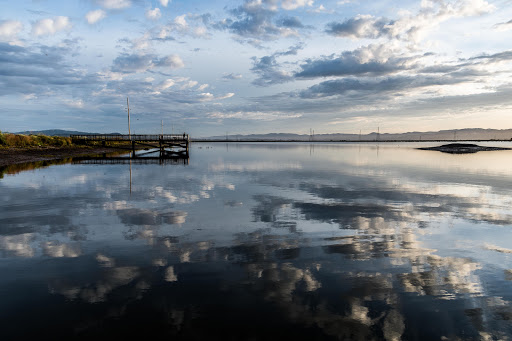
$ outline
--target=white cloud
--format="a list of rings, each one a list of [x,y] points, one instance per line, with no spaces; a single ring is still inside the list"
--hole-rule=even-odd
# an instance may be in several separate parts
[[[199,16],[195,16],[186,14],[182,14],[184,15],[177,16],[166,26],[162,27],[158,35],[159,38],[162,39],[169,37],[170,32],[174,32],[178,33],[182,35],[188,35],[196,38],[200,38],[209,37],[210,35],[207,29],[204,25],[203,19]],[[187,17],[191,19],[192,25],[187,21]]]
[[[172,79],[167,79],[163,81],[158,87],[160,90],[164,90],[175,85],[176,82]]]
[[[64,101],[65,105],[72,108],[82,108],[84,107],[84,103],[82,99],[77,99],[75,100],[68,100]]]
[[[161,60],[159,63],[159,67],[160,66],[168,67],[173,69],[177,68],[181,68],[185,66],[185,65],[182,59],[177,55],[169,55]]]
[[[192,34],[194,36],[199,37],[203,37],[208,36],[208,32],[206,28],[204,27],[197,27],[193,29]]]
[[[185,20],[186,14],[179,16],[177,16],[174,20],[174,24],[180,27],[186,28],[188,25],[187,21]]]
[[[200,96],[200,101],[210,101],[214,99],[214,95],[210,93],[201,93]]]
[[[226,95],[222,96],[221,96],[215,99],[225,99],[233,97],[236,94],[234,93],[227,93]]]
[[[99,4],[103,7],[107,9],[121,9],[126,8],[131,6],[131,1],[129,0],[98,0]]]
[[[60,31],[71,28],[71,24],[69,18],[64,16],[59,16],[52,19],[48,18],[37,21],[32,27],[32,33],[37,36],[54,34]]]
[[[170,1],[168,0],[160,0],[160,4],[164,7],[168,7],[166,6],[168,5]]]
[[[370,38],[374,39],[386,36],[390,38],[404,40],[416,44],[420,42],[429,30],[450,19],[484,15],[495,10],[495,6],[484,0],[454,0],[450,1],[438,0],[421,0],[421,9],[415,14],[408,11],[402,11],[398,13],[400,18],[397,20],[392,20],[382,17],[374,17],[371,15],[359,15],[340,23],[329,23],[327,32],[334,35],[357,38]]]
[[[180,88],[182,90],[189,89],[197,85],[198,83],[199,82],[195,81],[189,80],[191,81],[187,81],[182,84]]]
[[[331,14],[335,12],[334,10],[330,10],[326,9],[323,5],[321,5],[319,6],[313,10],[308,11],[310,12],[317,13],[327,13]]]
[[[147,31],[142,37],[136,38],[130,41],[132,45],[132,48],[136,50],[145,50],[151,47],[150,35]]]
[[[100,9],[92,11],[91,11],[86,14],[86,19],[89,24],[93,24],[105,18],[106,17],[106,13],[104,10]]]
[[[225,113],[217,112],[208,114],[208,118],[219,119],[241,119],[246,120],[269,121],[273,121],[283,119],[290,119],[297,118],[302,116],[302,114],[288,114],[280,112],[252,112],[238,111],[240,112]]]
[[[494,29],[498,31],[505,31],[512,30],[512,20],[509,21],[504,23],[501,23],[494,25]]]
[[[286,10],[294,10],[300,7],[311,6],[313,6],[314,1],[312,0],[283,0],[282,3],[282,8]]]
[[[154,8],[156,9],[148,9],[145,13],[146,18],[150,20],[156,20],[160,19],[161,15],[161,12],[159,8]]]
[[[15,41],[19,32],[23,30],[23,24],[19,21],[11,20],[7,20],[5,21],[1,21],[0,24],[0,41],[11,42]]]
[[[222,79],[227,80],[236,80],[244,78],[242,74],[229,73],[231,74],[226,74],[222,76]]]
[[[234,93],[228,93],[222,96],[216,97],[212,94],[208,92],[209,93],[202,93],[198,96],[200,96],[200,99],[199,100],[203,102],[204,101],[220,100],[229,98],[234,96],[236,94]]]

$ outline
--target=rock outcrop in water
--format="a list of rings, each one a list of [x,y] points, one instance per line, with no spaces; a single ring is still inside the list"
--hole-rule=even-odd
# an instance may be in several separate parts
[[[445,153],[458,154],[475,153],[479,151],[489,151],[506,150],[510,150],[510,148],[496,147],[491,147],[481,146],[474,144],[454,143],[444,145],[435,147],[417,148],[423,150],[433,150],[443,152]]]

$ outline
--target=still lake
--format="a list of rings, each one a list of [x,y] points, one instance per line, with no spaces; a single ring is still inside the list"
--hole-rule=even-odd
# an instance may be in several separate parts
[[[0,336],[1,340],[49,339],[53,340],[122,338],[218,340],[512,340],[512,151],[491,151],[460,155],[414,149],[435,144],[391,143],[238,143],[196,143],[191,145],[189,164],[88,164],[66,163],[23,171],[5,171],[0,181]],[[481,143],[509,147],[512,143]]]

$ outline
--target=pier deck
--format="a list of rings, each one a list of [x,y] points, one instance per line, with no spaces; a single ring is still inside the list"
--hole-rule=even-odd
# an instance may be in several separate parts
[[[79,143],[86,144],[90,142],[100,142],[104,145],[114,142],[126,142],[131,143],[133,150],[136,144],[159,148],[162,150],[165,148],[172,148],[176,147],[188,150],[190,140],[189,135],[184,133],[185,134],[160,134],[156,135],[146,134],[134,134],[128,135],[108,134],[86,135],[69,135],[74,143]]]

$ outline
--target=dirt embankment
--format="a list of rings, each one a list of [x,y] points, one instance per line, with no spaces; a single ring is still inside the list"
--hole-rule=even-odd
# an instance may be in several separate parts
[[[12,147],[8,148],[0,148],[0,166],[5,166],[15,164],[51,160],[67,158],[75,156],[84,155],[99,154],[115,152],[119,152],[120,148],[98,147],[63,147],[15,148]]]

